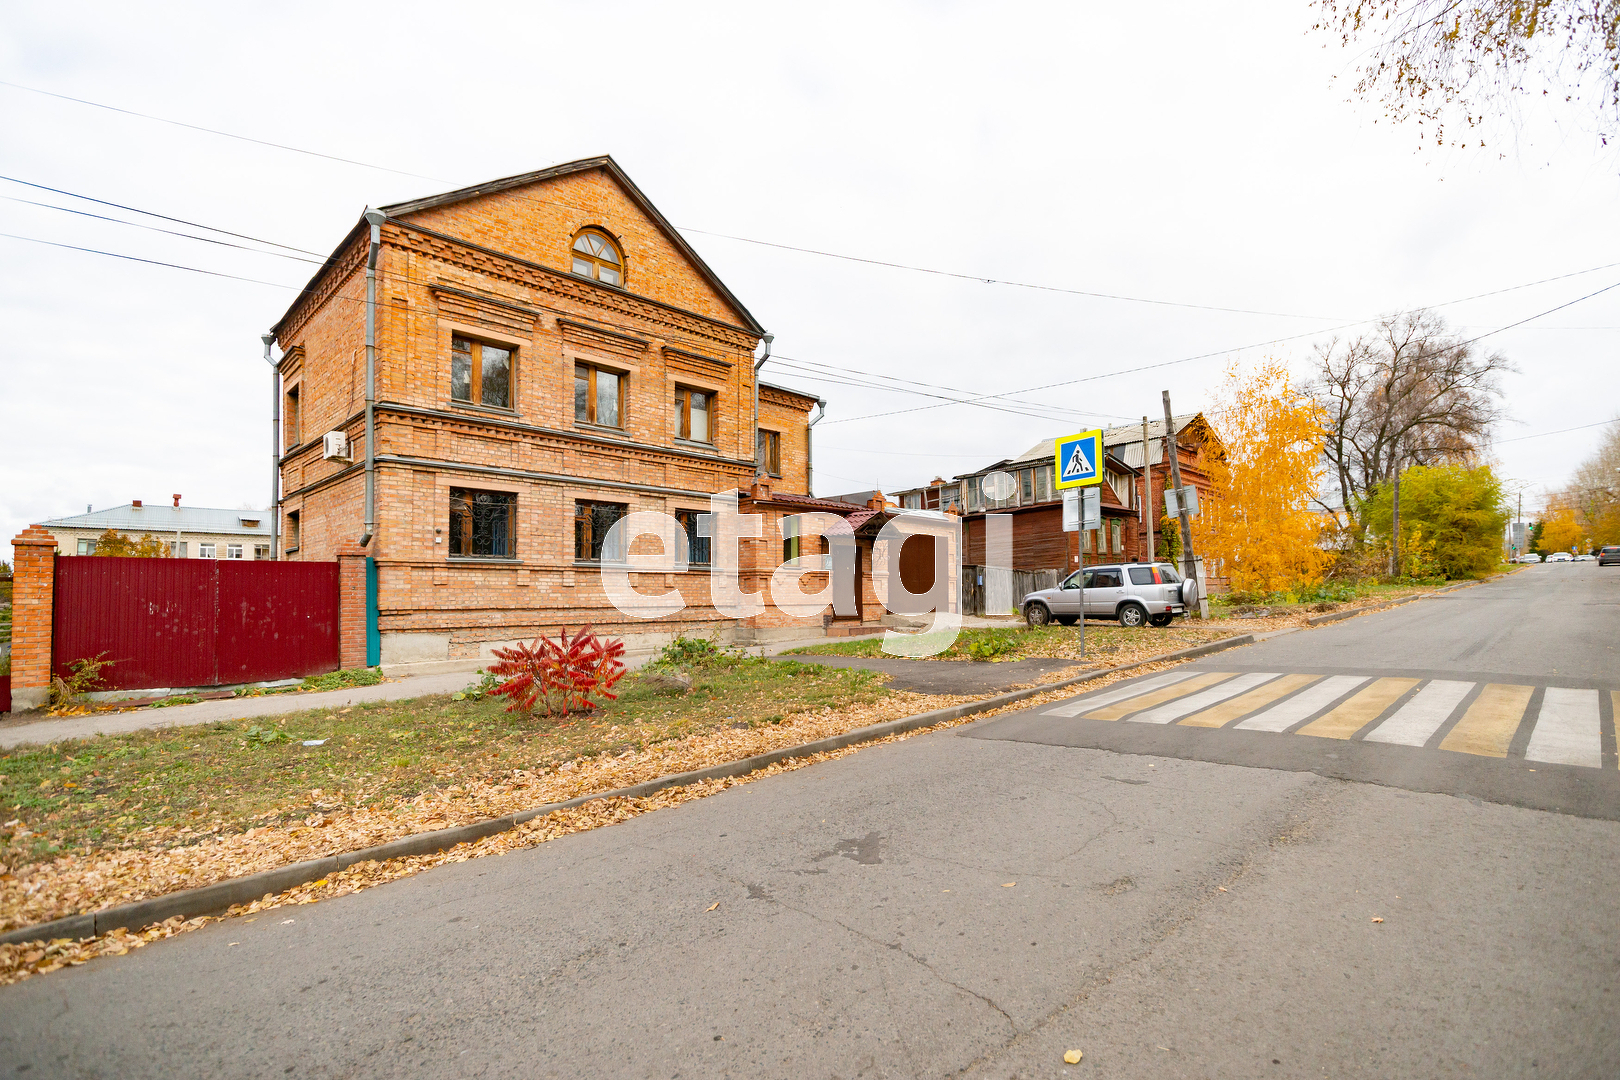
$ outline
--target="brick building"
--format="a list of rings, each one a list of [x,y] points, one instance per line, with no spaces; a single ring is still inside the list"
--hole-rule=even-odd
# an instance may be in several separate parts
[[[1145,455],[1142,425],[1105,428],[1106,478],[1100,486],[1102,529],[1065,533],[1062,528],[1061,492],[1053,485],[1055,439],[1044,440],[1021,454],[947,480],[937,478],[927,486],[894,493],[901,507],[923,509],[957,508],[963,517],[965,562],[971,566],[984,564],[986,513],[1005,513],[1013,516],[1012,570],[1066,570],[1107,561],[1133,561],[1147,557],[1148,531],[1152,529],[1155,554],[1164,557],[1163,491],[1172,486],[1163,421],[1148,424]],[[1201,414],[1187,414],[1174,419],[1183,483],[1199,488],[1201,498],[1207,493],[1208,477],[1202,466],[1208,455],[1224,453],[1217,437]],[[986,492],[985,477],[998,471],[1012,477],[1012,493],[997,499]],[[1144,490],[1144,459],[1151,463]]]
[[[707,540],[699,523],[712,492],[740,491],[742,512],[765,515],[765,536],[742,544],[742,588],[768,592],[770,572],[798,542],[781,536],[780,517],[812,508],[853,515],[862,508],[809,499],[810,411],[825,404],[813,396],[755,380],[755,353],[766,331],[611,159],[603,155],[380,209],[376,261],[375,346],[375,534],[366,547],[376,564],[374,663],[429,663],[476,658],[500,643],[588,623],[646,646],[682,631],[750,640],[804,629],[774,609],[742,621],[725,619],[709,604]],[[373,226],[362,218],[274,328],[282,386],[281,520],[286,558],[324,560],[365,533],[366,270]],[[631,574],[639,592],[679,590],[688,607],[656,623],[631,620],[608,604],[598,570],[619,554],[604,548],[612,522],[638,509],[664,511],[680,520],[692,565],[684,572]],[[346,435],[348,457],[327,457],[327,432]],[[822,562],[811,558],[801,588],[813,593]]]

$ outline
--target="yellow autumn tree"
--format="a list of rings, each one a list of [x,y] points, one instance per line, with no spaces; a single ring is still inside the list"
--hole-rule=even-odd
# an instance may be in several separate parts
[[[1219,560],[1215,574],[1225,573],[1235,593],[1272,594],[1319,582],[1328,557],[1318,541],[1326,520],[1310,506],[1323,454],[1323,418],[1320,405],[1294,384],[1284,364],[1268,358],[1247,374],[1235,362],[1227,368],[1225,388],[1207,417],[1224,445],[1225,459],[1208,464],[1212,496],[1194,523],[1195,544],[1206,559]]]
[[[1575,508],[1562,498],[1554,496],[1549,502],[1541,518],[1542,526],[1539,546],[1544,552],[1575,551],[1581,544],[1586,531],[1577,519]]]

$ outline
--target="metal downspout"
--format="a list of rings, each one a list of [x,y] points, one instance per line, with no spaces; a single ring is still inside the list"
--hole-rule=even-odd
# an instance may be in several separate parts
[[[365,334],[365,394],[364,417],[365,458],[364,473],[364,532],[359,542],[361,546],[367,546],[375,533],[375,427],[374,412],[376,396],[375,364],[376,352],[376,267],[381,241],[380,228],[386,217],[381,211],[368,207],[363,216],[370,226],[370,240],[366,268]]]
[[[754,383],[753,390],[753,426],[755,437],[755,478],[760,477],[762,470],[762,462],[759,443],[759,371],[770,357],[774,334],[766,333],[763,337],[764,353],[753,366]]]
[[[806,453],[806,495],[813,496],[813,456],[812,452],[813,436],[811,429],[825,416],[825,399],[818,399],[817,403],[818,409],[817,415],[810,419],[807,426]]]
[[[272,457],[271,492],[268,510],[271,521],[270,558],[273,562],[278,558],[279,524],[279,467],[281,435],[280,430],[280,382],[279,369],[271,355],[274,334],[261,334],[265,360],[272,368]],[[176,555],[179,548],[176,540]]]

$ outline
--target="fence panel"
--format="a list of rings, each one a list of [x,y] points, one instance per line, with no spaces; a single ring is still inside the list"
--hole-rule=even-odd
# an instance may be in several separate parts
[[[309,676],[339,669],[339,577],[337,563],[307,562],[229,561],[218,563],[218,683],[229,684]]]
[[[52,658],[55,674],[65,677],[71,673],[71,661],[103,655],[115,663],[101,672],[106,689],[202,686],[216,684],[215,645],[217,577],[213,560],[63,556],[56,560]]]
[[[52,653],[53,670],[64,677],[70,674],[72,661],[104,654],[115,663],[102,671],[103,689],[121,690],[213,686],[308,676],[339,669],[339,577],[337,564],[198,559],[65,556],[56,561]]]

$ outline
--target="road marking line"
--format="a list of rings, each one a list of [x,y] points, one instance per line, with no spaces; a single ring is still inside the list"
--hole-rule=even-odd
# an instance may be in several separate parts
[[[1470,682],[1433,680],[1391,717],[1366,736],[1366,741],[1422,747],[1443,724],[1476,684]]]
[[[1280,673],[1246,673],[1207,690],[1132,716],[1128,719],[1135,722],[1165,724],[1223,701],[1280,677]]]
[[[1528,760],[1600,768],[1602,763],[1602,746],[1598,691],[1548,687],[1545,693],[1525,756]]]
[[[1111,691],[1066,702],[1054,708],[1043,711],[1040,715],[1048,716],[1073,717],[1084,711],[1136,696],[1145,692],[1190,678],[1196,672],[1184,671],[1164,674]]]
[[[1219,728],[1234,720],[1246,715],[1318,680],[1322,676],[1314,674],[1289,674],[1239,696],[1181,720],[1180,725]]]
[[[1085,713],[1085,719],[1116,720],[1130,713],[1161,704],[1202,690],[1232,677],[1233,673],[1205,672],[1193,676],[1177,684],[1113,704],[1096,711]]]
[[[1484,756],[1505,757],[1535,688],[1528,686],[1500,684],[1488,684],[1440,745],[1441,749]]]
[[[1321,710],[1368,681],[1366,676],[1341,676],[1328,677],[1296,696],[1235,725],[1237,729],[1281,732]]]
[[[1297,733],[1318,737],[1348,739],[1383,712],[1421,680],[1413,678],[1380,678],[1321,717],[1300,729]]]

